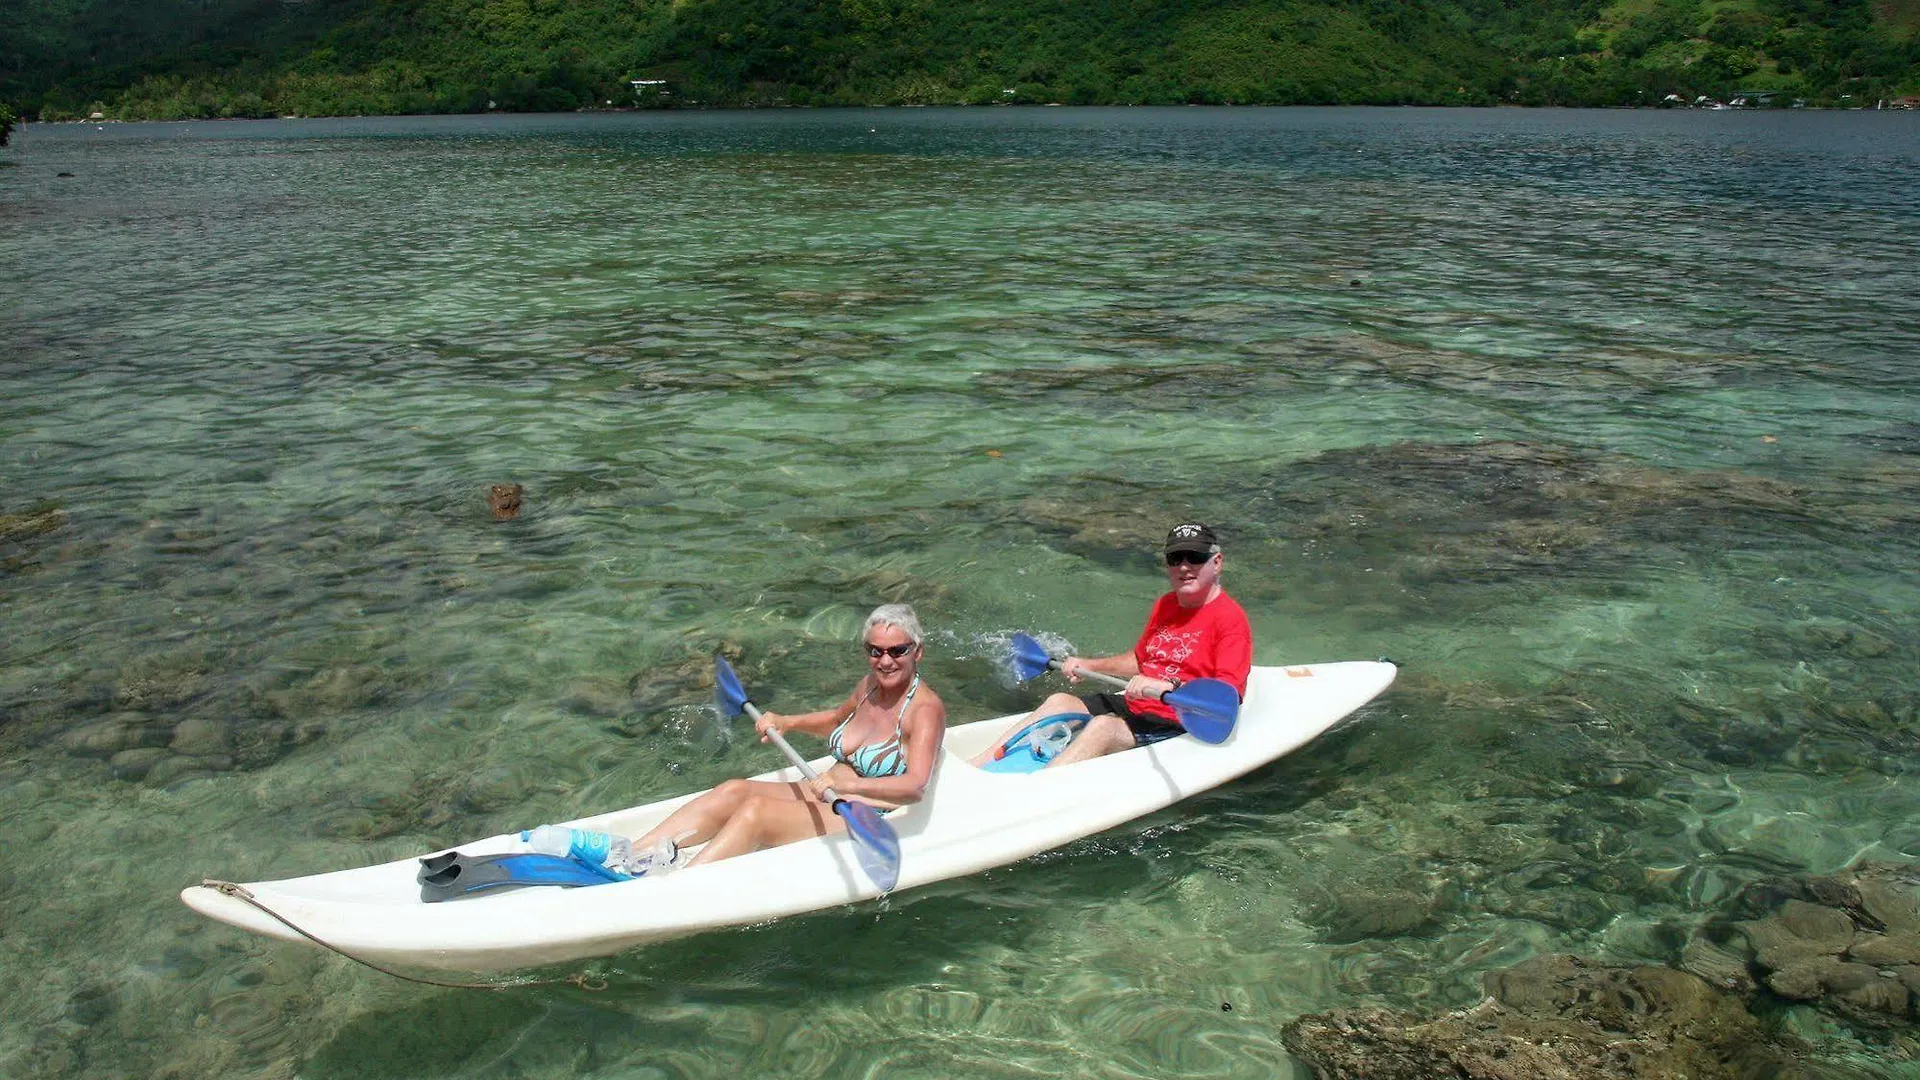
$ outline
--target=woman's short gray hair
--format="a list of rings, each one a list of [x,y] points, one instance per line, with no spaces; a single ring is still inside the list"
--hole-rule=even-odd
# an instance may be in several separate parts
[[[893,626],[905,633],[915,645],[923,644],[923,632],[915,611],[909,604],[901,603],[882,604],[874,609],[867,619],[862,634],[877,626]]]

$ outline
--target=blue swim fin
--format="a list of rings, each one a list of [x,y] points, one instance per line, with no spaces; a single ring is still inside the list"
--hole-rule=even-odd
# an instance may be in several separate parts
[[[495,894],[516,888],[532,886],[578,887],[602,884],[626,879],[603,866],[597,866],[575,858],[527,852],[474,856],[449,851],[420,859],[421,867],[417,877],[423,902],[429,903]]]

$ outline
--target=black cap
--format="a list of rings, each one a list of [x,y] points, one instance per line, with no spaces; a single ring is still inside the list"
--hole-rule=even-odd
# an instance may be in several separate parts
[[[1209,526],[1201,523],[1184,523],[1174,526],[1168,533],[1164,550],[1168,553],[1191,551],[1211,554],[1220,551],[1218,539]]]

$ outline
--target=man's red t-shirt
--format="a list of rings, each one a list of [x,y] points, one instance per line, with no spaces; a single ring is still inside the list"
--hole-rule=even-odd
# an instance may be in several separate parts
[[[1244,700],[1252,656],[1251,628],[1244,610],[1223,591],[1197,609],[1181,608],[1173,591],[1158,600],[1133,651],[1141,673],[1152,678],[1191,681],[1205,677],[1229,682]],[[1134,711],[1174,720],[1176,710],[1162,702],[1136,699],[1127,702]]]

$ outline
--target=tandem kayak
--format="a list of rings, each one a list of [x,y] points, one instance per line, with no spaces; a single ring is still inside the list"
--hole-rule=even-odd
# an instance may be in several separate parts
[[[294,941],[306,940],[292,925],[354,959],[435,971],[503,971],[613,954],[646,943],[873,899],[879,890],[861,869],[852,839],[843,834],[772,848],[655,878],[644,877],[585,888],[523,887],[452,903],[424,903],[416,858],[309,876],[241,884],[261,907],[212,885],[190,886],[180,894],[185,904],[212,918],[259,934]],[[1382,661],[1253,668],[1238,723],[1224,742],[1212,746],[1189,735],[1075,764],[1021,774],[983,770],[966,762],[1008,730],[1017,715],[952,727],[924,799],[886,815],[900,841],[899,891],[1012,863],[1143,816],[1272,762],[1322,733],[1389,687],[1397,671]],[[637,837],[697,793],[565,823],[577,828]],[[458,846],[469,857],[520,851],[518,835],[511,832]],[[756,779],[795,781],[799,770],[789,767]]]

